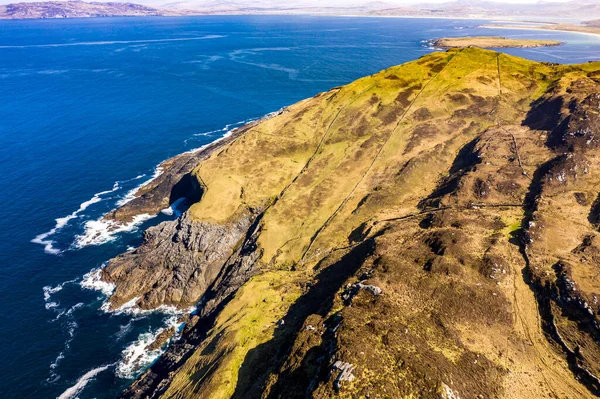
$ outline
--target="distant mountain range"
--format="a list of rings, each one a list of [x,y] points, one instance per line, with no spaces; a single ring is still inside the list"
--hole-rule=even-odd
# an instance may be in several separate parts
[[[207,15],[220,14],[265,14],[288,15],[301,14],[334,15],[397,16],[467,18],[509,18],[521,20],[541,20],[549,22],[554,21],[577,20],[582,21],[600,18],[600,3],[596,0],[587,0],[564,2],[541,2],[534,4],[507,4],[498,2],[475,0],[461,0],[439,4],[427,3],[410,6],[399,6],[391,2],[379,1],[350,5],[342,0],[332,0],[321,2],[310,0],[285,0],[281,1],[259,0],[255,1],[245,0],[228,1],[200,0],[177,0],[165,3],[161,0],[145,0],[146,5],[112,2],[86,2],[77,0],[53,1],[9,4],[0,7],[0,19],[55,18],[125,16]]]
[[[158,7],[193,10],[206,14],[301,14],[346,15],[394,16],[444,17],[458,18],[508,18],[553,21],[569,19],[574,20],[586,20],[600,18],[600,2],[596,0],[578,0],[566,2],[540,2],[533,4],[508,4],[501,2],[478,0],[460,0],[443,3],[415,3],[409,6],[400,6],[393,1],[376,1],[361,3],[350,0],[285,0],[281,1],[261,0],[240,0],[230,1],[198,0],[180,0],[170,3],[154,4]]]
[[[18,3],[5,5],[0,5],[0,19],[35,19],[58,18],[79,18],[102,17],[129,16],[154,16],[181,15],[181,13],[173,10],[158,9],[138,4],[129,3],[103,2],[63,1],[48,1],[46,2]]]

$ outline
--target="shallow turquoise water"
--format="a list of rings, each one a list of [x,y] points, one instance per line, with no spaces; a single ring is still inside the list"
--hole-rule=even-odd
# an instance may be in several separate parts
[[[111,209],[131,190],[151,177],[158,162],[216,139],[232,127],[332,87],[421,56],[431,51],[422,40],[443,36],[460,36],[470,34],[500,34],[511,37],[547,37],[566,41],[565,47],[509,50],[510,53],[542,61],[571,63],[600,58],[600,40],[592,36],[566,33],[477,29],[478,21],[405,19],[243,16],[239,17],[125,18],[75,20],[0,21],[0,304],[0,344],[2,348],[0,398],[50,398],[77,393],[80,398],[113,398],[141,370],[123,361],[124,351],[135,349],[171,317],[160,313],[146,315],[108,314],[100,309],[105,298],[102,292],[81,288],[82,277],[108,259],[140,242],[140,229],[171,217],[163,214],[102,244],[83,246],[85,228]],[[144,364],[149,364],[153,356],[146,356]]]

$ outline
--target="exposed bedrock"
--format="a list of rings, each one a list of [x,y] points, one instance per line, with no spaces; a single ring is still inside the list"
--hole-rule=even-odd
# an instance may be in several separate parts
[[[116,284],[116,288],[110,299],[111,308],[115,309],[134,299],[136,305],[143,309],[151,309],[163,305],[173,305],[181,308],[195,305],[218,274],[236,246],[245,235],[256,216],[256,212],[248,211],[236,220],[223,225],[204,222],[195,222],[186,214],[177,220],[164,222],[145,231],[143,244],[139,248],[112,259],[102,271],[102,280]]]
[[[548,337],[562,349],[570,369],[576,378],[596,396],[600,395],[600,351],[598,344],[600,323],[598,319],[598,287],[595,281],[598,274],[598,249],[595,242],[599,217],[598,192],[598,169],[600,122],[600,96],[596,91],[598,86],[588,79],[563,79],[557,82],[549,92],[534,104],[525,123],[547,132],[546,146],[552,150],[551,157],[539,166],[535,172],[528,192],[523,223],[522,253],[526,263],[524,274],[537,299],[543,327]]]

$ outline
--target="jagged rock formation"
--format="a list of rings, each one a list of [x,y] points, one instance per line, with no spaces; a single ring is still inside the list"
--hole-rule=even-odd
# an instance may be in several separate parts
[[[184,307],[199,302],[199,313],[190,317],[183,333],[158,362],[122,394],[127,398],[220,398],[371,397],[471,398],[592,397],[599,394],[600,357],[598,311],[600,245],[597,236],[600,223],[599,63],[569,66],[536,63],[495,52],[471,48],[428,55],[295,104],[279,115],[260,122],[198,162],[189,176],[203,187],[200,197],[179,220],[150,228],[141,247],[108,263],[103,276],[117,285],[112,307],[139,297],[138,305],[147,308],[168,304]]]
[[[116,283],[116,289],[111,298],[110,305],[115,309],[133,300],[141,309],[151,309],[163,305],[174,305],[182,307],[195,305],[206,289],[215,279],[235,246],[245,234],[256,215],[247,214],[240,217],[235,223],[227,224],[193,223],[187,215],[175,221],[162,223],[145,231],[144,244],[135,250],[114,258],[102,271],[102,280]]]

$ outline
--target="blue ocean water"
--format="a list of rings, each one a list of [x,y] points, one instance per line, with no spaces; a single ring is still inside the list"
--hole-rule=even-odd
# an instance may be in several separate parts
[[[594,36],[570,33],[475,28],[484,21],[417,19],[240,16],[234,17],[127,18],[19,21],[0,21],[0,238],[0,375],[0,398],[114,398],[158,353],[140,353],[143,343],[173,318],[168,314],[109,314],[100,309],[105,299],[104,293],[82,287],[84,276],[110,258],[139,243],[142,228],[173,216],[161,215],[100,245],[101,237],[84,236],[95,226],[94,222],[113,207],[133,189],[151,178],[159,161],[217,139],[230,128],[330,88],[431,52],[424,40],[438,37],[497,33],[509,37],[543,37],[565,41],[565,46],[537,49],[512,49],[507,52],[542,61],[570,63],[600,59],[600,39]]]

